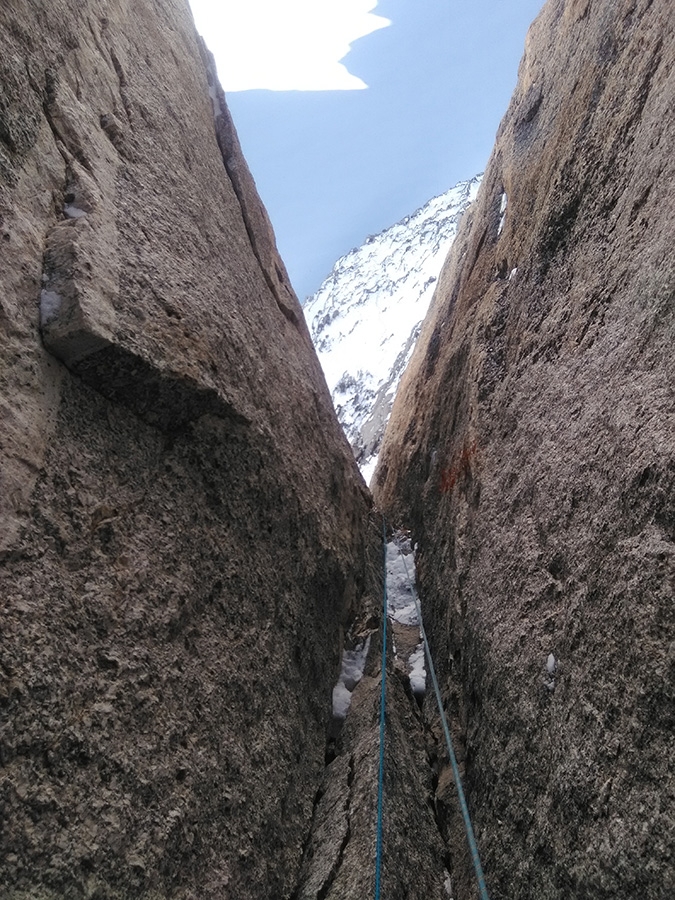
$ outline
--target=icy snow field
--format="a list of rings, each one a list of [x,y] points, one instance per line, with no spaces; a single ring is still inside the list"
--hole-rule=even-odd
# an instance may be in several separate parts
[[[434,198],[410,216],[375,236],[337,261],[330,275],[304,306],[304,312],[340,421],[355,452],[367,482],[374,468],[378,450],[367,438],[364,445],[362,427],[371,417],[376,399],[384,406],[374,429],[381,435],[401,376],[409,359],[432,297],[438,275],[454,239],[460,218],[477,194],[481,176],[477,176]]]

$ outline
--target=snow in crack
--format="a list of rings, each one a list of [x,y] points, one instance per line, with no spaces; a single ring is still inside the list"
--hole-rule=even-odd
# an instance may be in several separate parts
[[[419,698],[423,698],[426,690],[426,673],[424,648],[423,643],[420,643],[408,659],[409,676],[410,685],[414,695]]]
[[[344,650],[340,675],[338,681],[333,690],[332,701],[333,717],[343,721],[347,714],[351,701],[351,693],[362,678],[371,641],[370,634],[364,641],[360,643],[352,650]]]
[[[387,607],[389,617],[403,625],[419,625],[412,585],[408,576],[414,581],[414,563],[409,540],[403,538],[398,542],[392,541],[387,544],[386,566],[387,572]]]

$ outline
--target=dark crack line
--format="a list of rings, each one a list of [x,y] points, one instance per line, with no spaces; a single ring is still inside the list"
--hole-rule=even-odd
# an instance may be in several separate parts
[[[345,852],[351,838],[351,825],[350,812],[352,796],[352,787],[354,779],[354,755],[350,754],[349,767],[347,784],[348,790],[345,813],[347,820],[347,828],[339,849],[337,859],[322,887],[317,894],[316,900],[325,900],[340,871],[344,858]]]
[[[316,900],[325,900],[340,871],[344,858],[345,852],[351,838],[351,828],[350,813],[352,794],[352,787],[354,780],[354,754],[350,754],[347,782],[347,798],[345,810],[347,821],[347,826],[345,834],[338,851],[337,858],[326,879],[316,895]],[[290,896],[289,900],[299,900],[306,874],[305,865],[311,847],[319,806],[326,793],[319,787],[315,797],[311,822],[307,836],[304,842],[298,883]]]
[[[280,311],[288,321],[296,327],[300,327],[297,313],[282,299],[278,287],[264,262],[259,246],[256,231],[246,204],[240,181],[233,163],[233,156],[227,141],[221,130],[226,121],[230,128],[234,128],[229,112],[223,102],[221,89],[218,83],[212,56],[202,39],[200,43],[200,50],[206,71],[209,87],[215,91],[216,97],[215,101],[218,105],[223,122],[221,127],[215,122],[215,130],[216,140],[220,150],[224,166],[234,193],[238,201],[243,221],[253,253],[257,261],[265,281],[275,300]],[[281,273],[277,267],[277,273],[281,278]]]

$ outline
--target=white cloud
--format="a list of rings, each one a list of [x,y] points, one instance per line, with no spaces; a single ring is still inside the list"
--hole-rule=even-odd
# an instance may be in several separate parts
[[[190,0],[197,27],[215,56],[221,82],[226,92],[252,89],[291,90],[354,90],[368,87],[361,79],[351,74],[340,61],[345,57],[352,42],[390,24],[389,20],[371,13],[377,5],[377,0]]]

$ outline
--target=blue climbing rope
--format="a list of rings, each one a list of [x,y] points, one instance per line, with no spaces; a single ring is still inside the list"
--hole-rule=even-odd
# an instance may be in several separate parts
[[[488,894],[477,845],[461,780],[459,770],[445,713],[429,645],[423,623],[421,607],[406,564],[405,557],[399,547],[399,552],[402,558],[415,605],[429,669],[435,693],[449,756],[471,856],[479,890],[481,900],[489,900]]]
[[[380,711],[378,792],[377,811],[377,830],[375,884],[375,900],[380,900],[382,851],[383,839],[383,788],[384,766],[385,718],[386,683],[387,618],[387,582],[386,559],[387,553],[386,524],[383,516],[383,566],[384,570],[383,589],[383,626],[381,664],[381,688]]]

